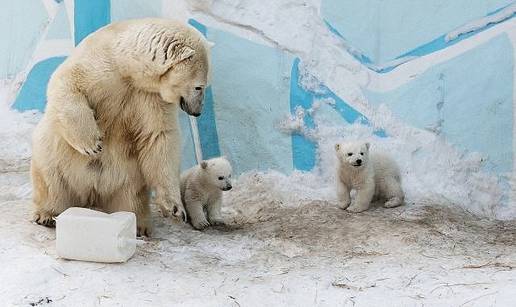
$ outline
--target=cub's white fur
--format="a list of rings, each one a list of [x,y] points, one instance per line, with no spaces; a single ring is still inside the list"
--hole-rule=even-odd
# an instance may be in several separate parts
[[[390,208],[402,205],[404,198],[404,194],[402,190],[400,173],[397,165],[391,158],[384,154],[380,153],[369,153],[370,144],[365,142],[351,142],[347,143],[336,144],[335,148],[338,159],[338,167],[336,179],[338,199],[339,199],[341,208],[353,212],[361,212],[368,209],[373,198],[386,200],[383,207]],[[350,193],[353,188],[356,192],[356,196],[352,202]]]
[[[210,225],[214,225],[223,224],[221,212],[222,191],[226,191],[232,189],[231,180],[232,169],[230,164],[224,157],[220,157],[204,161],[200,164],[184,172],[181,176],[181,197],[191,223],[194,228],[198,229],[202,229]]]

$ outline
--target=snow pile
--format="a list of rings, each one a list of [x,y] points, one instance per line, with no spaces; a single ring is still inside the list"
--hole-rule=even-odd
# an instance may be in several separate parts
[[[310,109],[297,108],[294,115],[287,114],[281,122],[281,132],[302,134],[316,143],[318,150],[318,164],[313,173],[304,175],[295,173],[291,178],[277,178],[279,182],[287,182],[288,187],[313,195],[312,200],[322,199],[327,200],[335,199],[333,184],[334,180],[336,160],[334,149],[334,143],[353,140],[366,140],[372,143],[372,148],[389,153],[399,163],[403,176],[403,184],[407,197],[407,202],[421,204],[436,203],[452,206],[459,206],[472,213],[493,218],[510,218],[513,213],[501,211],[500,204],[506,196],[500,185],[500,179],[496,176],[485,172],[484,163],[487,159],[478,153],[462,152],[446,142],[439,134],[407,126],[398,121],[385,106],[380,106],[370,117],[372,127],[360,123],[348,124],[343,120],[335,119],[329,107],[332,103],[331,99],[317,100]],[[316,78],[304,72],[302,76],[301,84],[311,91],[320,83]],[[308,129],[303,119],[306,112],[313,116],[315,127]],[[382,127],[388,134],[387,139],[374,135],[374,127]],[[299,180],[299,176],[311,177]],[[272,185],[277,190],[282,188],[276,185]],[[325,191],[322,195],[314,190]],[[317,183],[317,188],[313,188],[314,183]]]
[[[37,112],[27,112],[21,113],[10,109],[8,102],[12,100],[13,92],[11,86],[12,82],[4,81],[0,83],[0,187],[0,201],[30,197],[31,187],[28,176],[25,172],[29,170],[31,153],[31,136],[34,128],[42,115]]]
[[[514,3],[497,12],[487,16],[479,20],[474,21],[466,24],[449,33],[445,37],[445,41],[448,42],[456,39],[460,36],[468,33],[476,31],[485,27],[489,25],[499,23],[512,17],[516,12],[516,3]]]
[[[276,128],[280,131],[284,133],[291,134],[295,133],[307,136],[309,133],[308,129],[304,123],[304,119],[306,112],[306,110],[300,106],[297,106],[295,109],[294,114],[290,114],[276,123]]]
[[[31,153],[31,139],[32,131],[42,115],[37,112],[27,112],[21,113],[11,109],[8,104],[9,88],[6,84],[0,84],[0,138],[1,142],[0,151],[0,172],[19,171],[28,169]]]

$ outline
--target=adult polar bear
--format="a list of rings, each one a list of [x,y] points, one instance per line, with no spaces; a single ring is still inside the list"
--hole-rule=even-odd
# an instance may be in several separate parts
[[[178,124],[178,105],[190,115],[198,116],[201,112],[209,65],[209,45],[200,33],[192,27],[175,21],[160,19],[141,19],[117,22],[100,29],[87,37],[59,67],[52,76],[48,86],[48,102],[45,113],[33,136],[33,155],[31,165],[33,188],[34,220],[40,225],[54,226],[53,218],[70,206],[92,206],[108,212],[129,211],[136,213],[139,235],[149,235],[151,230],[149,198],[151,188],[156,192],[155,203],[159,205],[164,216],[171,214],[187,219],[181,200],[179,183],[180,173],[180,132]]]

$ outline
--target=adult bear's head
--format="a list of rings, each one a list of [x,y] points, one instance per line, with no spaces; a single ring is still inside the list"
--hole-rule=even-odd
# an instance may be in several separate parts
[[[206,45],[199,41],[197,44],[183,44],[179,43],[175,46],[170,46],[171,51],[169,53],[174,62],[170,67],[160,78],[159,92],[163,100],[170,103],[179,103],[181,109],[190,115],[197,116],[201,114],[205,92],[208,80],[209,60]]]
[[[209,50],[211,45],[200,32],[188,25],[175,21],[163,19],[150,18],[140,20],[129,27],[121,36],[116,49],[129,55],[128,63],[118,65],[124,66],[125,70],[135,86],[142,90],[158,93],[165,102],[179,104],[182,110],[190,115],[197,116],[201,114],[204,95],[208,80],[209,68]]]

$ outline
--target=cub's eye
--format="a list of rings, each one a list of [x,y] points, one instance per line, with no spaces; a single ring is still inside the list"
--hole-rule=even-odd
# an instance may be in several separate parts
[[[218,179],[219,180],[223,180],[225,178],[223,176],[219,176]]]
[[[195,87],[195,90],[199,91],[202,90],[202,87]]]
[[[346,154],[349,156],[350,156],[354,155],[351,153]]]
[[[363,156],[365,154],[362,152],[359,154]]]

